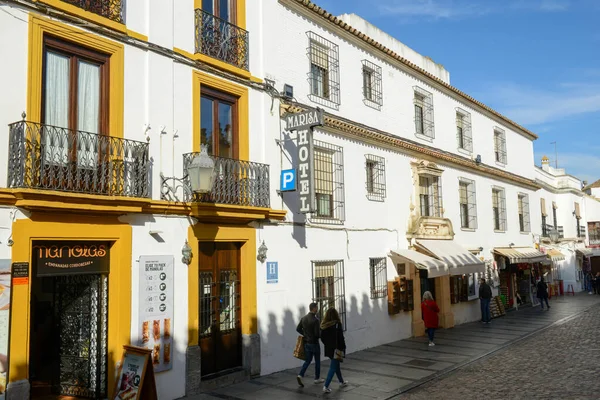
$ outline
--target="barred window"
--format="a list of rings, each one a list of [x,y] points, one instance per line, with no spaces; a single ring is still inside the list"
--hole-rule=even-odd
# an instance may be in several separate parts
[[[475,182],[464,178],[460,178],[459,183],[459,198],[460,206],[461,228],[472,229],[477,229],[477,218],[476,199]]]
[[[457,136],[457,140],[458,148],[471,152],[473,151],[472,140],[471,117],[470,113],[460,108],[456,108],[456,118]]]
[[[362,60],[363,90],[364,103],[368,106],[380,110],[383,104],[382,87],[382,71],[381,67],[367,60]]]
[[[366,175],[366,186],[368,199],[376,201],[384,201],[386,194],[385,160],[384,158],[375,155],[367,154],[365,163]]]
[[[530,232],[530,221],[529,208],[528,195],[524,194],[518,194],[518,208],[519,222],[520,232]]]
[[[382,298],[387,295],[387,269],[386,258],[369,258],[370,265],[371,299]]]
[[[414,104],[415,122],[416,136],[424,136],[431,139],[435,137],[434,129],[433,106],[433,94],[417,86],[414,86]]]
[[[325,313],[329,308],[334,308],[338,311],[345,331],[346,327],[345,291],[344,276],[344,264],[343,260],[334,260],[330,261],[312,261],[313,302],[318,303],[320,319],[322,320]]]
[[[494,230],[499,231],[506,231],[506,208],[505,193],[504,189],[500,188],[493,188],[492,191],[493,218]]]
[[[435,217],[441,217],[442,202],[441,183],[441,178],[437,176],[427,175],[419,175],[419,188],[420,210],[422,216]]]
[[[506,140],[505,131],[499,128],[494,128],[494,143],[495,161],[503,164],[507,164]]]
[[[331,106],[336,106],[340,104],[339,63],[338,50],[338,46],[313,32],[306,32],[309,39],[308,55],[310,62],[309,80],[310,86],[310,100]]]
[[[319,141],[314,139],[314,172],[316,204],[316,213],[311,214],[311,221],[319,223],[331,223],[340,224],[344,222],[345,214],[343,156],[343,151],[342,147]]]

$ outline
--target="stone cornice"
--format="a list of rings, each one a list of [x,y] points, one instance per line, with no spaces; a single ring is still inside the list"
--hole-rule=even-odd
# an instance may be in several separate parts
[[[382,147],[409,154],[421,159],[428,159],[437,163],[442,163],[457,168],[517,185],[530,190],[537,190],[542,187],[533,180],[481,163],[477,164],[471,159],[440,150],[435,148],[419,144],[406,139],[395,136],[331,114],[324,113],[324,130],[350,137]],[[282,104],[280,113],[293,112],[300,112],[310,108],[304,105],[296,104]]]

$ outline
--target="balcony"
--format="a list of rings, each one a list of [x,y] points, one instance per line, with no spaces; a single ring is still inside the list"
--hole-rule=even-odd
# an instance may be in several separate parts
[[[61,0],[65,2],[85,10],[109,19],[115,22],[121,23],[125,23],[125,0]]]
[[[270,178],[269,165],[252,162],[226,158],[216,157],[212,157],[215,162],[214,182],[212,192],[204,194],[194,194],[184,193],[184,200],[203,203],[211,203],[270,208]],[[184,180],[187,184],[187,168],[193,159],[198,153],[189,153],[183,155]]]
[[[245,70],[249,71],[249,35],[247,31],[222,19],[215,16],[200,9],[196,9],[195,14],[195,27],[196,53],[200,53],[219,60]]]
[[[13,188],[39,189],[109,196],[134,197],[149,197],[149,163],[148,143],[68,129],[54,126],[24,121],[9,124],[9,140],[7,186]]]
[[[554,226],[549,224],[542,224],[541,228],[542,230],[542,234],[541,236],[545,238],[549,238],[550,237],[550,233],[554,228]],[[557,226],[557,230],[559,234],[559,239],[563,239],[564,237],[564,230],[563,226]]]

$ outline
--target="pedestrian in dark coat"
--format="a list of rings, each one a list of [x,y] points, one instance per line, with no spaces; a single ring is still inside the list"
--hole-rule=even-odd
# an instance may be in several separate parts
[[[546,283],[544,282],[544,278],[542,277],[541,276],[540,280],[537,285],[537,298],[540,299],[540,303],[542,311],[544,308],[544,300],[546,304],[548,309],[550,309],[550,306],[548,302],[548,287]]]
[[[324,355],[331,359],[330,366],[327,377],[324,384],[323,392],[330,394],[331,390],[329,387],[334,375],[337,375],[341,387],[348,385],[348,382],[343,380],[341,372],[341,361],[339,357],[346,352],[346,346],[343,331],[343,327],[338,313],[335,308],[330,308],[326,313],[321,324],[321,340],[324,346]]]
[[[492,291],[490,286],[486,282],[485,278],[481,278],[480,282],[479,291],[480,304],[482,317],[482,322],[489,324],[491,321],[490,304],[492,297]]]
[[[438,326],[439,321],[438,314],[440,310],[438,306],[434,300],[431,292],[427,291],[423,293],[423,300],[421,304],[422,316],[426,330],[428,334],[429,340],[429,346],[433,346],[436,344],[433,342],[435,330]]]
[[[319,339],[320,335],[320,322],[317,316],[318,306],[315,302],[309,305],[309,313],[302,318],[296,329],[299,334],[303,335],[304,339],[305,361],[297,378],[298,385],[302,387],[304,386],[303,380],[304,376],[314,357],[315,363],[315,378],[314,383],[316,384],[324,382],[324,380],[320,378],[320,359],[321,357]]]

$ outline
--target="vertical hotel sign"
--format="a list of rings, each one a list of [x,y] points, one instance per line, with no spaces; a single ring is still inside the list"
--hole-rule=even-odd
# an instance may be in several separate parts
[[[286,116],[287,130],[297,132],[298,168],[298,179],[300,213],[306,213],[314,212],[316,203],[315,199],[314,176],[313,139],[313,127],[323,125],[323,115],[322,110],[318,109],[295,114],[289,114]]]

